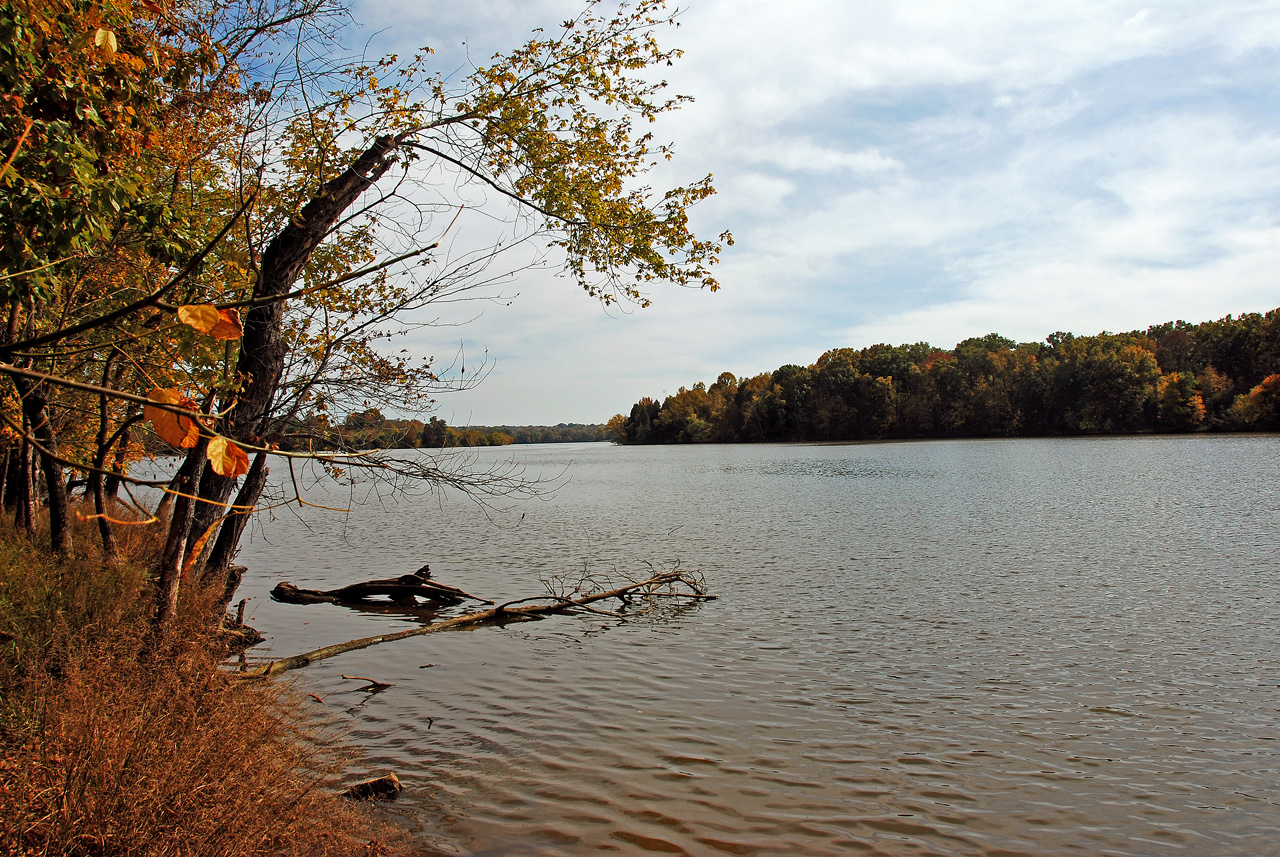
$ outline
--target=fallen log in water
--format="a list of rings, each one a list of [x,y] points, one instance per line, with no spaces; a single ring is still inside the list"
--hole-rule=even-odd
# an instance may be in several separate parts
[[[333,603],[349,605],[369,604],[369,599],[383,595],[396,604],[416,604],[419,597],[436,605],[449,606],[460,604],[467,599],[490,605],[494,602],[470,595],[460,589],[431,580],[429,567],[425,566],[419,571],[394,578],[376,579],[329,590],[302,589],[289,582],[281,582],[271,592],[272,599],[285,603],[301,604],[318,603]]]
[[[513,622],[537,620],[547,615],[586,610],[612,616],[620,615],[593,609],[587,605],[614,598],[621,599],[626,603],[633,597],[675,597],[696,600],[714,600],[715,596],[706,594],[700,575],[677,570],[656,574],[645,580],[608,590],[571,598],[549,595],[520,599],[423,627],[353,640],[255,666],[240,673],[240,677],[268,677],[348,652],[384,643],[437,632]]]

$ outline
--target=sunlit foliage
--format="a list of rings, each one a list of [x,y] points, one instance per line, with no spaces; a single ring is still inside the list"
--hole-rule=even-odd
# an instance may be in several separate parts
[[[675,21],[662,0],[584,4],[581,13],[462,73],[435,68],[429,47],[409,57],[335,59],[347,13],[339,0],[18,0],[0,7],[0,216],[11,227],[0,240],[0,372],[9,382],[0,401],[6,504],[31,534],[37,501],[45,493],[54,552],[72,553],[69,487],[86,486],[108,557],[120,488],[133,481],[128,466],[147,450],[184,456],[159,515],[133,509],[169,531],[160,565],[157,625],[173,615],[180,579],[221,589],[247,513],[260,505],[268,459],[320,458],[333,476],[372,473],[394,487],[448,485],[479,493],[526,492],[528,484],[508,471],[466,472],[440,458],[381,455],[369,450],[421,447],[435,397],[482,381],[486,362],[412,355],[399,341],[411,330],[460,321],[442,315],[456,301],[488,298],[529,264],[556,267],[599,301],[647,303],[660,283],[717,290],[711,270],[729,234],[706,240],[692,231],[689,209],[714,192],[709,175],[666,191],[646,185],[646,175],[673,154],[646,126],[685,103],[655,74],[680,55],[657,39]],[[512,442],[510,432],[444,427],[442,447]]]

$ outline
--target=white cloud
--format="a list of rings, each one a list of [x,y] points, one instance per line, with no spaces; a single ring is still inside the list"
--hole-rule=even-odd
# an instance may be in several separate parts
[[[484,423],[601,419],[639,399],[729,371],[752,372],[810,360],[832,346],[927,339],[943,346],[994,330],[1019,339],[1038,339],[1055,330],[1129,329],[1177,317],[1199,320],[1279,305],[1280,237],[1280,99],[1273,82],[1280,67],[1280,2],[957,2],[953,0],[796,0],[786,5],[760,0],[696,0],[663,41],[686,48],[686,58],[663,74],[697,101],[656,126],[659,139],[676,141],[677,159],[653,178],[656,187],[713,172],[721,194],[694,210],[694,225],[711,234],[730,226],[739,240],[717,275],[726,288],[718,295],[657,288],[654,308],[612,318],[566,282],[530,275],[510,290],[523,292],[513,307],[492,307],[460,335],[487,345],[500,360],[488,384],[448,404]],[[455,45],[467,37],[475,60],[519,43],[536,23],[552,26],[581,8],[575,0],[458,4],[391,0],[356,9],[395,27],[383,41],[438,43],[450,63],[464,56]]]
[[[733,174],[720,182],[720,193],[730,200],[736,208],[748,210],[759,215],[780,210],[784,199],[795,191],[795,184],[789,180],[756,172],[742,172]]]
[[[1205,116],[1168,115],[1083,141],[1027,153],[1008,167],[1006,184],[1021,191],[1006,208],[996,194],[988,193],[975,221],[999,229],[1002,215],[1032,223],[1019,242],[992,246],[963,246],[955,258],[969,272],[969,286],[953,299],[853,325],[848,334],[854,342],[927,338],[946,347],[967,336],[995,331],[1023,339],[1038,339],[1058,328],[1084,333],[1140,327],[1170,319],[1203,320],[1234,312],[1269,308],[1280,302],[1275,273],[1280,255],[1280,138],[1273,134],[1243,135],[1231,123]],[[1095,185],[1112,196],[1105,205],[1083,201],[1060,210],[1033,179],[1050,163],[1069,170],[1077,163],[1109,166]]]
[[[1261,236],[1253,236],[1254,247],[1194,270],[1141,267],[1120,268],[1100,260],[1047,259],[1019,270],[1002,269],[977,280],[961,299],[890,315],[847,330],[848,341],[861,347],[877,342],[899,343],[924,340],[947,349],[962,339],[994,332],[1022,341],[1036,341],[1059,329],[1082,334],[1137,329],[1172,320],[1205,321],[1230,313],[1278,304],[1273,275],[1280,265],[1280,229]],[[1227,289],[1214,288],[1221,283],[1234,284]]]
[[[859,174],[875,174],[900,169],[904,166],[895,159],[885,155],[872,146],[852,151],[823,146],[804,138],[773,141],[747,150],[746,155],[760,162],[769,163],[786,170],[809,172],[833,172],[848,171]]]

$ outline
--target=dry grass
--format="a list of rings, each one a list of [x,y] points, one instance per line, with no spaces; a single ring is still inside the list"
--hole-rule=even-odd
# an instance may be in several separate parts
[[[0,530],[0,855],[307,855],[384,853],[372,836],[372,823],[355,807],[335,797],[334,760],[321,737],[282,688],[237,683],[220,666],[219,648],[195,619],[200,605],[189,606],[184,632],[162,647],[146,642],[151,602],[144,567],[145,545],[131,549],[126,560],[109,567],[90,555],[59,563],[6,532]],[[91,543],[92,533],[82,532],[79,544]]]

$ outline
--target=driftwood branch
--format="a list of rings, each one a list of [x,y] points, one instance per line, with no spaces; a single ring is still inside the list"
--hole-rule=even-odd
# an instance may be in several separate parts
[[[657,573],[645,580],[604,591],[571,598],[549,595],[509,602],[488,609],[476,611],[431,625],[353,640],[251,667],[239,675],[247,677],[267,677],[302,667],[334,656],[384,643],[438,632],[514,622],[537,620],[546,615],[572,613],[594,603],[615,598],[656,596],[683,597],[695,600],[713,600],[715,596],[707,594],[700,576],[679,570]],[[540,601],[545,603],[523,604],[528,601]]]
[[[395,604],[415,604],[419,598],[436,605],[453,606],[470,599],[487,605],[493,602],[470,595],[460,589],[431,580],[429,567],[425,566],[417,572],[393,578],[371,580],[331,590],[302,589],[288,582],[281,582],[271,592],[272,598],[280,602],[297,604],[316,603],[335,603],[345,605],[359,605],[368,603],[371,598],[384,595]]]
[[[371,678],[358,676],[350,676],[342,674],[343,680],[354,680],[368,682],[367,686],[359,689],[368,692],[379,692],[393,686],[391,683],[381,682]]]

